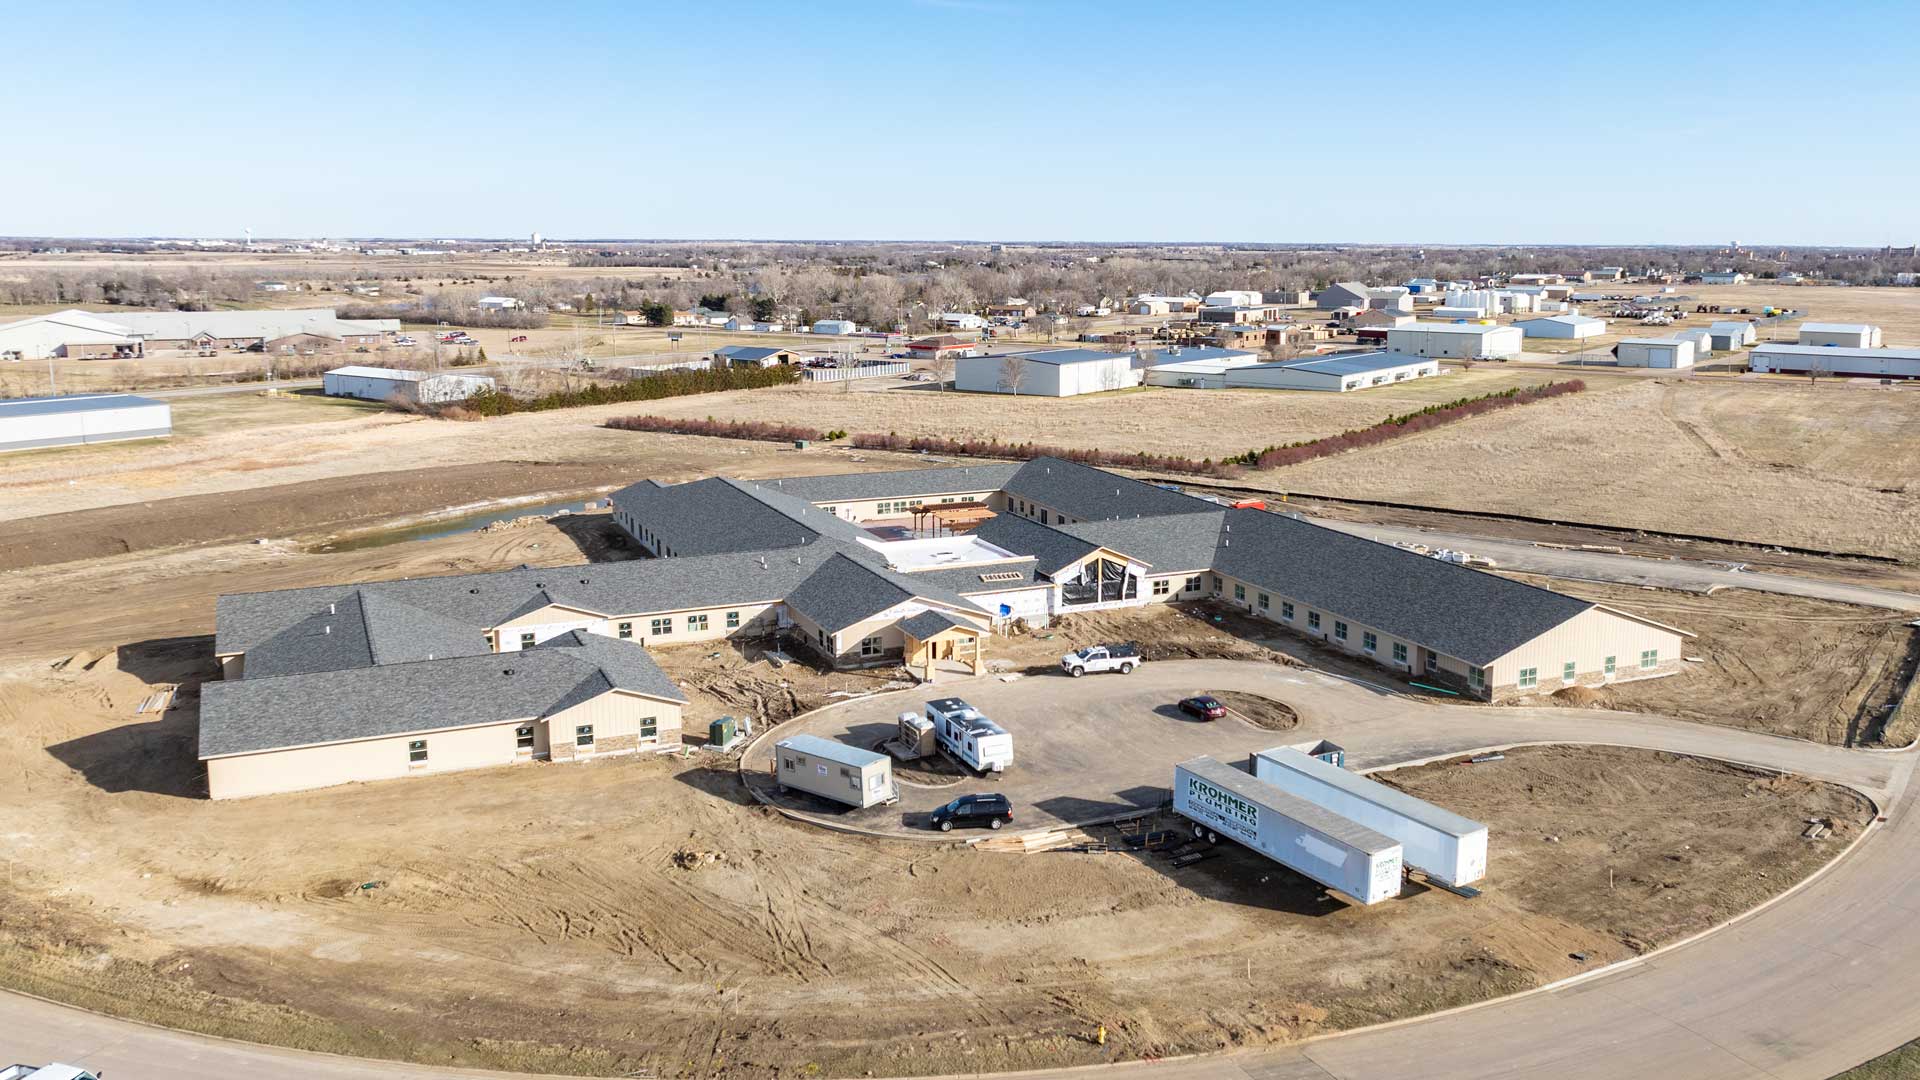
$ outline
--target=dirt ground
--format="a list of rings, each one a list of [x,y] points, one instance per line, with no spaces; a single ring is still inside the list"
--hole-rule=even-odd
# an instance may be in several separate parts
[[[1577,520],[1895,557],[1920,559],[1920,487],[1911,480],[1920,465],[1920,393],[1897,388],[1664,379],[1564,397],[1394,440],[1388,444],[1250,476],[1244,486]]]
[[[499,769],[222,804],[205,802],[192,747],[197,680],[211,673],[203,638],[161,638],[142,628],[138,645],[10,666],[0,680],[0,810],[13,824],[0,838],[10,869],[0,907],[0,983],[159,1023],[327,1050],[465,1065],[612,1074],[647,1068],[666,1076],[839,1076],[1016,1069],[1259,1045],[1459,1004],[1557,979],[1708,926],[1787,886],[1840,849],[1865,816],[1861,801],[1834,789],[1653,754],[1608,750],[1518,750],[1497,766],[1437,765],[1396,774],[1393,781],[1490,823],[1495,839],[1486,895],[1472,902],[1424,888],[1374,910],[1347,907],[1239,848],[1179,871],[1154,854],[1006,855],[851,837],[789,822],[745,801],[730,758],[705,753]],[[182,693],[165,715],[134,712],[155,688],[179,682]],[[1806,817],[1833,819],[1831,840],[1799,840]]]
[[[1511,576],[1589,600],[1614,605],[1697,634],[1683,644],[1683,656],[1699,659],[1672,677],[1517,699],[1515,705],[1551,703],[1642,711],[1839,745],[1900,746],[1913,740],[1920,710],[1912,710],[1890,731],[1885,727],[1920,654],[1920,637],[1909,616],[1821,600],[1733,589],[1708,596],[1515,574]]]

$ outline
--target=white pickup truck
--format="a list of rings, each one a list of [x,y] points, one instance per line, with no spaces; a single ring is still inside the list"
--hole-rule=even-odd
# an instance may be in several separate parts
[[[1146,660],[1135,646],[1126,644],[1109,644],[1085,647],[1063,656],[1061,662],[1062,669],[1071,676],[1077,678],[1089,672],[1097,673],[1115,671],[1125,674],[1130,673]]]

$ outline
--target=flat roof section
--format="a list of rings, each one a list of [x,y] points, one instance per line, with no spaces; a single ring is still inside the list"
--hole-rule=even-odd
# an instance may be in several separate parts
[[[127,394],[73,394],[6,399],[0,400],[0,418],[36,415],[48,415],[162,405],[167,403],[156,399]]]

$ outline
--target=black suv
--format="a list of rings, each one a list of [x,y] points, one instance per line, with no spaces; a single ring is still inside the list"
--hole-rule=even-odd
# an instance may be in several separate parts
[[[971,794],[962,796],[935,810],[930,817],[930,826],[944,832],[959,827],[985,827],[997,830],[1012,821],[1011,801],[1003,794]]]

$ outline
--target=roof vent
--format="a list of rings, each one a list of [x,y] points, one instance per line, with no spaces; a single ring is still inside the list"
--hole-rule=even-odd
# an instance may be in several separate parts
[[[503,668],[503,676],[512,676],[514,673],[514,668]]]
[[[579,584],[584,585],[589,584],[589,579],[585,578],[579,578]]]
[[[331,631],[330,624],[323,626],[323,635],[330,635]]]
[[[478,588],[470,588],[468,593],[476,595],[480,592]]]
[[[336,605],[333,603],[329,603],[329,614],[331,615],[336,613]]]

